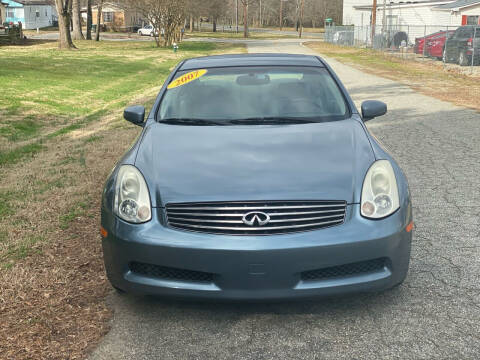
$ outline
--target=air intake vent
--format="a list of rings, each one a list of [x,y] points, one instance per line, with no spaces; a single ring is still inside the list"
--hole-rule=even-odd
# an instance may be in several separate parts
[[[174,280],[190,282],[209,283],[213,282],[214,274],[210,273],[188,270],[161,266],[144,263],[136,262],[132,262],[129,267],[132,272],[137,274],[168,280]]]
[[[345,277],[365,274],[369,273],[376,272],[383,270],[386,265],[386,259],[384,258],[377,259],[353,263],[342,265],[307,271],[301,273],[301,279],[305,281],[325,280],[328,279]]]
[[[166,211],[168,223],[170,227],[186,230],[216,234],[237,235],[260,235],[281,234],[319,229],[344,223],[346,208],[346,201],[283,201],[247,202],[215,202],[167,204]]]

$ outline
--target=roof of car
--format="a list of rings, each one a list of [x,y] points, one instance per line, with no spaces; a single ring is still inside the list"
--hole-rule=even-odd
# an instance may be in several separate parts
[[[220,55],[194,58],[187,60],[181,65],[180,70],[189,70],[203,68],[223,67],[246,66],[287,66],[311,66],[324,67],[323,62],[318,57],[310,55],[290,54],[228,54],[226,55]]]

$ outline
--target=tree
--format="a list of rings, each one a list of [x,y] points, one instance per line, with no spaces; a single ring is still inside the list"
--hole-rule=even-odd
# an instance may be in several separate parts
[[[73,43],[70,30],[71,14],[70,10],[72,5],[71,0],[55,0],[55,3],[58,16],[59,32],[59,48],[64,49],[74,49],[76,48]]]
[[[92,0],[87,0],[87,30],[86,39],[88,40],[92,40],[92,34],[91,30],[92,26]]]
[[[206,10],[212,21],[213,27],[213,32],[216,32],[217,24],[218,20],[223,16],[225,15],[226,10],[227,6],[227,2],[224,0],[210,0],[205,2],[206,8]]]
[[[81,18],[80,5],[80,1],[78,0],[71,0],[72,10],[73,8],[72,17],[73,27],[73,31],[71,35],[73,40],[83,40],[85,39],[83,35],[82,29]]]
[[[248,20],[249,22],[248,13],[248,7],[252,0],[241,0],[241,2],[243,6],[243,20],[244,34],[244,38],[248,38],[249,34],[248,27]]]
[[[100,39],[100,35],[101,21],[102,14],[103,0],[99,0],[98,4],[97,5],[97,13],[96,32],[95,41],[97,41],[97,43]]]
[[[181,41],[181,29],[184,24],[186,14],[187,0],[129,0],[127,2],[131,8],[135,9],[140,12],[145,19],[153,26],[154,30],[153,34],[158,48],[162,45],[166,47],[170,46],[175,42]],[[163,39],[158,38],[163,34]]]

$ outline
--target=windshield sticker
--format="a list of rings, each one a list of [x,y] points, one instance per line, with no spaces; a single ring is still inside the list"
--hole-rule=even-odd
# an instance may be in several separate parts
[[[180,77],[173,81],[168,85],[167,89],[172,89],[189,83],[206,74],[208,70],[204,69],[200,69],[202,70],[198,70],[191,72],[190,72]]]

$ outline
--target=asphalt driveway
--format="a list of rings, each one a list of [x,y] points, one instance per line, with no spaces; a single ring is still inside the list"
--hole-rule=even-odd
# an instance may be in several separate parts
[[[108,298],[115,312],[111,331],[92,355],[92,359],[421,359],[478,359],[480,355],[480,176],[480,114],[420,94],[401,84],[362,72],[331,60],[332,65],[351,93],[357,103],[367,99],[385,100],[389,107],[388,115],[369,122],[368,126],[397,159],[409,178],[413,199],[416,224],[410,273],[405,283],[401,287],[379,294],[366,294],[307,302],[264,304],[229,304],[180,302],[113,294]],[[249,52],[278,52],[313,53],[292,40],[249,42]]]

